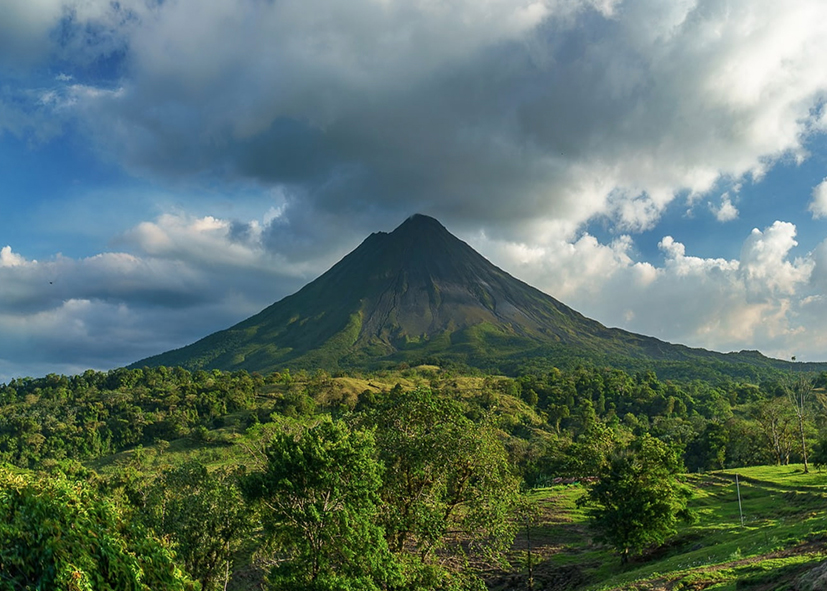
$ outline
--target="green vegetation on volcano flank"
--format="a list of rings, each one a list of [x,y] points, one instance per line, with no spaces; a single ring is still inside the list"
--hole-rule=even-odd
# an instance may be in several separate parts
[[[752,379],[776,370],[824,371],[827,365],[793,364],[764,357],[756,351],[724,354],[667,343],[657,339],[603,326],[495,266],[429,216],[414,215],[390,233],[376,232],[321,276],[298,291],[239,324],[206,337],[193,344],[137,362],[131,367],[156,366],[181,366],[191,370],[204,369],[243,370],[267,373],[285,368],[336,371],[342,369],[370,370],[393,367],[400,363],[451,362],[501,373],[515,374],[528,368],[568,367],[585,362],[625,368],[631,371],[654,369],[663,377],[717,378],[723,375]]]

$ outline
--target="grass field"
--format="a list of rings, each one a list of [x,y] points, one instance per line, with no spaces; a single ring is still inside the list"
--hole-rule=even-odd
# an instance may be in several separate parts
[[[535,490],[533,495],[541,510],[539,521],[530,531],[532,549],[534,589],[599,591],[620,590],[740,590],[767,591],[796,589],[810,591],[827,589],[827,567],[819,568],[827,556],[827,472],[815,471],[805,475],[800,465],[779,467],[757,467],[686,476],[695,493],[691,506],[698,516],[697,523],[683,527],[668,546],[641,556],[622,567],[619,559],[609,548],[592,543],[585,517],[575,503],[585,489],[578,484]],[[524,530],[518,538],[512,562],[520,567],[517,571],[492,577],[491,586],[496,589],[528,589],[526,534]],[[738,473],[743,521],[742,525],[735,479]]]

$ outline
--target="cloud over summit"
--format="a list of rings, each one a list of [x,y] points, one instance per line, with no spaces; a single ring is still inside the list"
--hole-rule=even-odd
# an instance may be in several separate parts
[[[704,193],[722,178],[758,178],[775,158],[804,152],[803,139],[817,124],[816,110],[827,88],[827,74],[819,64],[827,46],[820,23],[827,21],[827,6],[816,0],[784,5],[769,1],[595,2],[536,0],[438,3],[358,0],[344,4],[327,0],[223,3],[186,0],[158,3],[134,0],[111,7],[93,2],[62,8],[75,11],[72,24],[96,24],[98,47],[103,54],[123,45],[125,54],[97,94],[84,82],[75,83],[73,109],[103,148],[140,173],[167,176],[202,174],[244,178],[284,186],[293,199],[307,201],[314,207],[355,212],[399,202],[399,209],[475,218],[481,223],[503,217],[519,222],[539,217],[566,221],[570,229],[602,215],[633,231],[651,227],[679,192]],[[501,207],[503,193],[509,193],[509,208]]]

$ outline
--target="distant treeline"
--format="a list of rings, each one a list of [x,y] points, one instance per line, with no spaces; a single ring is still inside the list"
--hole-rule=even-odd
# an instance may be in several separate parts
[[[675,447],[690,470],[800,461],[803,451],[796,411],[790,400],[792,378],[750,383],[727,380],[715,383],[696,380],[683,382],[660,380],[652,371],[633,374],[613,368],[581,367],[574,369],[527,373],[514,378],[493,376],[477,377],[472,388],[458,371],[404,369],[380,372],[386,383],[397,374],[402,381],[413,376],[449,398],[462,399],[466,414],[472,418],[496,411],[503,436],[508,438],[514,457],[529,484],[588,469],[575,461],[583,455],[571,446],[584,445],[598,423],[621,439],[648,433]],[[210,431],[223,426],[234,413],[242,428],[269,420],[272,413],[295,416],[363,410],[402,388],[369,389],[348,400],[330,394],[339,387],[332,376],[322,371],[292,375],[287,371],[263,376],[242,371],[230,373],[216,370],[209,372],[160,367],[91,372],[69,377],[51,374],[45,377],[16,379],[0,387],[0,461],[31,469],[46,459],[90,460],[142,445],[188,437],[198,440],[210,437]],[[827,423],[818,395],[827,383],[827,372],[808,379],[814,390],[802,416],[806,442],[818,452],[820,440],[827,438]]]
[[[24,467],[35,467],[41,460],[69,458],[82,461],[102,457],[131,447],[153,443],[159,439],[168,440],[190,435],[198,428],[209,429],[219,417],[252,407],[256,392],[265,382],[261,377],[243,372],[189,372],[180,368],[117,369],[107,372],[88,371],[72,377],[52,374],[36,379],[29,378],[15,379],[0,388],[0,460]]]

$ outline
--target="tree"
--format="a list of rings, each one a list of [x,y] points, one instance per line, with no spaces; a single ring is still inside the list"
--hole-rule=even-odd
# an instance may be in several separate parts
[[[540,517],[540,509],[537,503],[532,501],[526,496],[522,496],[519,500],[515,516],[525,534],[526,544],[524,561],[527,572],[527,585],[528,591],[534,591],[534,558],[532,552],[532,544],[531,535],[532,527],[536,526]]]
[[[718,421],[711,421],[706,424],[703,430],[686,448],[687,463],[692,470],[696,469],[708,470],[725,468],[728,448],[730,441],[730,434],[726,424]]]
[[[375,428],[379,455],[386,468],[381,492],[383,504],[382,520],[391,551],[417,556],[423,564],[435,565],[437,552],[460,560],[470,551],[496,559],[513,542],[514,528],[511,512],[516,505],[518,482],[511,472],[506,451],[495,429],[488,422],[474,423],[463,414],[461,405],[455,400],[423,388],[408,392],[401,392],[366,415],[366,424]]]
[[[146,504],[140,512],[142,519],[158,533],[169,537],[174,543],[177,554],[188,571],[200,581],[203,591],[210,591],[217,588],[219,579],[223,575],[226,582],[229,578],[232,554],[237,548],[243,536],[249,529],[249,515],[237,483],[237,474],[227,470],[220,470],[210,473],[204,465],[194,461],[178,467],[166,470],[149,488],[146,495]]]
[[[615,433],[599,419],[595,418],[586,425],[586,429],[579,435],[577,441],[568,452],[570,458],[569,474],[577,477],[592,476],[600,473],[617,444]]]
[[[667,444],[646,434],[633,442],[631,447],[614,454],[595,482],[577,503],[585,507],[597,540],[610,544],[620,554],[622,564],[627,563],[630,554],[636,554],[651,546],[661,545],[669,537],[675,533],[679,519],[692,520],[687,508],[687,502],[690,497],[690,489],[678,481],[676,476],[681,466],[676,453]]]
[[[781,397],[764,400],[757,402],[752,413],[758,424],[777,465],[789,464],[791,452],[795,441],[795,434],[793,428],[794,418],[791,413],[789,405],[784,403],[784,399]]]
[[[784,388],[793,411],[796,415],[801,445],[804,468],[805,473],[809,473],[808,458],[804,424],[809,414],[810,399],[813,392],[813,383],[808,379],[802,377],[790,384],[786,384]]]
[[[276,435],[266,451],[267,462],[263,471],[254,473],[247,478],[245,486],[248,495],[260,503],[264,527],[277,552],[277,562],[267,579],[275,589],[344,590],[348,589],[369,591],[382,588],[396,576],[395,561],[388,550],[381,528],[376,524],[381,468],[376,458],[373,436],[368,432],[351,430],[342,422],[324,421],[295,435],[283,432]]]
[[[820,439],[813,447],[810,458],[817,469],[824,469],[827,465],[827,439]]]
[[[27,472],[14,472],[0,465],[0,589],[62,589],[74,591],[183,591],[197,588],[188,576],[175,566],[172,552],[147,530],[126,518],[123,510],[110,500],[101,497],[87,485],[59,476],[47,477]]]

